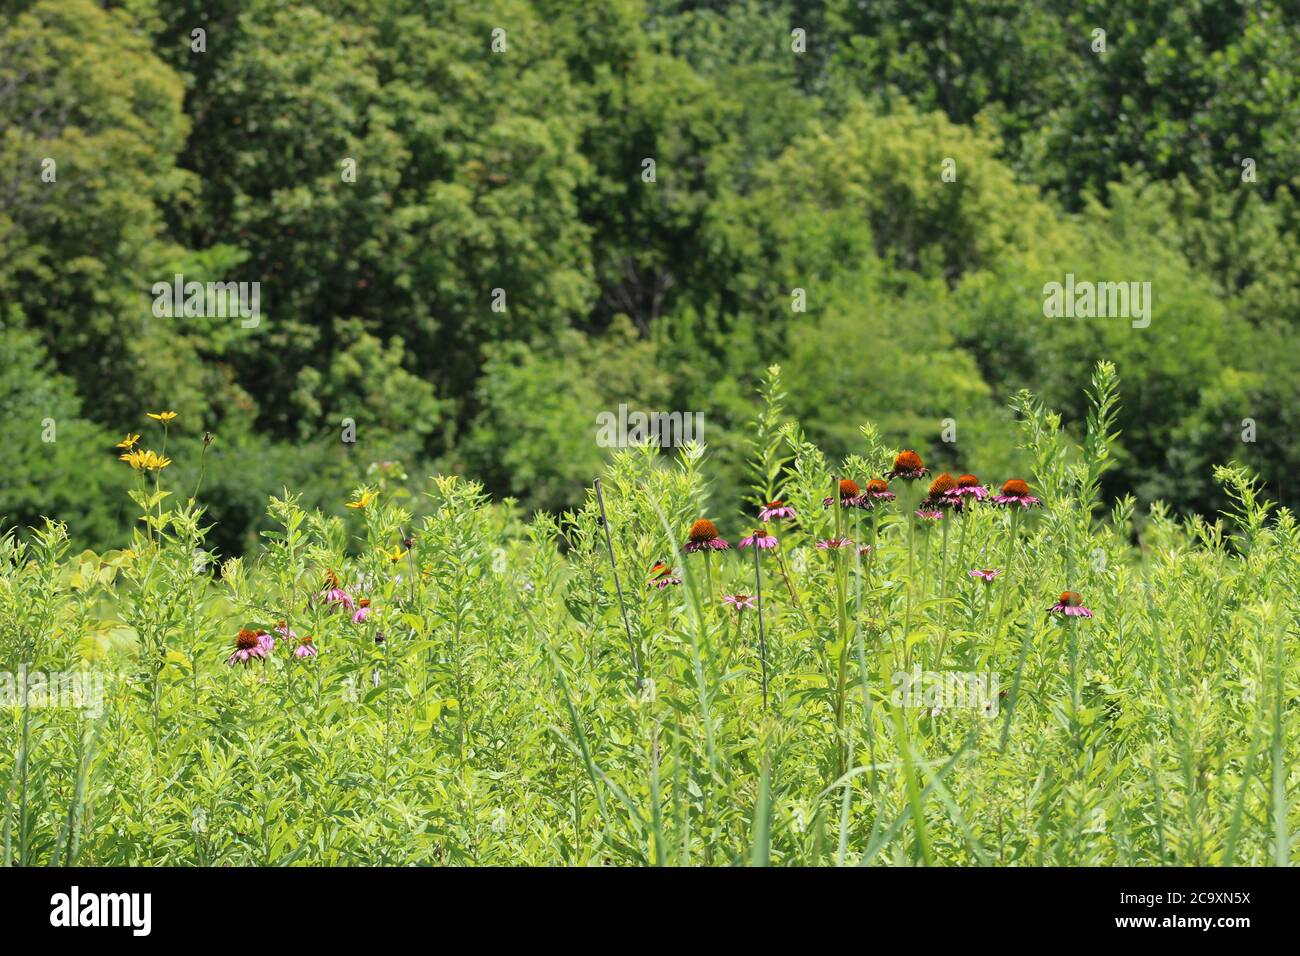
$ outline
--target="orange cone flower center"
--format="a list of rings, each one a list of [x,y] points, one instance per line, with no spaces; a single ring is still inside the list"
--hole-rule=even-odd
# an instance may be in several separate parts
[[[915,471],[923,468],[922,458],[913,450],[904,450],[897,455],[894,461],[894,471]]]
[[[700,543],[711,541],[718,537],[718,531],[714,523],[706,519],[701,519],[694,522],[690,530],[688,537],[691,542]]]
[[[929,497],[936,498],[958,486],[956,481],[949,473],[945,472],[937,476],[931,483],[929,487]]]

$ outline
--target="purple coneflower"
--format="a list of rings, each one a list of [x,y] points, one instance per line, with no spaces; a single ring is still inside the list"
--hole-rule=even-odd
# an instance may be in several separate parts
[[[947,472],[943,472],[934,478],[929,486],[926,499],[922,503],[923,507],[934,509],[948,507],[955,503],[947,494],[957,487],[957,481]]]
[[[880,479],[871,479],[867,484],[862,496],[863,499],[874,500],[893,500],[896,496],[893,492],[889,491],[887,481]]]
[[[992,501],[999,505],[1019,505],[1024,508],[1041,505],[1041,500],[1031,495],[1029,486],[1021,479],[1011,479],[1004,483],[1000,494],[993,496]]]
[[[945,493],[949,498],[954,499],[960,504],[966,498],[973,498],[977,501],[986,500],[989,496],[987,489],[982,486],[978,478],[971,474],[963,474],[956,479],[956,486]]]
[[[755,529],[751,535],[740,540],[738,544],[739,548],[755,547],[761,549],[771,549],[777,547],[778,541],[776,537],[764,529]]]
[[[731,594],[723,596],[723,603],[735,607],[738,612],[746,608],[753,609],[757,609],[757,599],[753,596],[745,594]]]
[[[759,517],[760,521],[776,520],[794,518],[796,513],[794,508],[788,505],[784,504],[782,500],[778,499],[769,503],[759,511]]]
[[[986,582],[990,582],[1002,573],[1001,569],[986,568],[984,569],[971,569],[968,573],[971,577],[981,579]]]
[[[671,585],[678,585],[682,584],[682,579],[672,574],[672,567],[662,562],[657,562],[651,569],[652,577],[647,586],[653,586],[661,590]]]
[[[362,597],[357,603],[357,609],[352,617],[353,623],[358,624],[364,623],[371,613],[370,600]]]
[[[353,606],[353,599],[341,586],[339,579],[332,570],[327,570],[325,578],[325,590],[321,592],[320,596],[332,609],[336,606],[340,606],[350,610]]]
[[[726,550],[730,547],[725,540],[718,537],[718,531],[715,524],[707,519],[699,519],[693,523],[688,534],[688,540],[683,549],[688,553],[707,549],[718,550]]]
[[[1082,597],[1078,592],[1066,591],[1061,593],[1057,603],[1048,609],[1048,613],[1055,613],[1065,617],[1079,617],[1090,618],[1094,617],[1091,610],[1082,605]]]
[[[252,659],[266,659],[274,649],[275,639],[265,631],[259,630],[241,629],[237,634],[234,651],[226,663],[232,666],[237,663],[246,663]]]
[[[916,517],[930,521],[937,521],[943,518],[943,512],[939,510],[919,509],[915,513]]]
[[[289,639],[297,639],[298,635],[288,627],[286,621],[280,620],[273,630],[282,637]]]
[[[334,586],[323,593],[323,597],[326,603],[332,609],[340,606],[347,610],[351,610],[354,605],[353,598],[344,590],[340,587]]]
[[[816,548],[823,550],[835,550],[852,545],[852,541],[847,538],[832,538],[830,539],[821,540],[816,543]]]
[[[894,461],[892,470],[885,475],[890,478],[902,478],[910,480],[916,480],[928,475],[929,471],[925,468],[919,455],[914,450],[904,450],[897,455]]]
[[[321,596],[333,611],[337,606],[347,610],[352,610],[352,596],[343,590],[343,585],[339,583],[338,576],[332,571],[325,571],[325,591],[321,592]]]
[[[859,485],[850,479],[841,479],[838,484],[838,494],[841,507],[869,507],[869,502],[864,501],[861,495],[861,489]],[[834,503],[834,498],[828,496],[823,499],[823,506],[830,508]]]
[[[858,554],[863,557],[873,550],[873,545],[863,545],[858,548]]]
[[[314,638],[310,635],[303,635],[299,640],[298,646],[293,653],[294,657],[302,659],[317,656],[318,651],[314,645]]]

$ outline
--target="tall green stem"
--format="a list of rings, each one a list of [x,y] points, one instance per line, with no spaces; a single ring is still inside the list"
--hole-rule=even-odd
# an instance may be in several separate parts
[[[756,594],[755,594],[762,675],[763,703],[764,713],[767,712],[768,691],[767,658],[763,617],[763,608],[761,584],[761,574],[760,549],[756,541],[753,548],[754,554]]]
[[[936,656],[936,666],[942,668],[943,655],[947,637],[947,607],[946,602],[948,583],[948,549],[949,527],[951,516],[957,512],[949,510],[942,520],[942,530],[939,595],[940,605],[939,613],[940,629],[940,639]]]
[[[1004,558],[1004,579],[999,604],[997,620],[993,634],[993,652],[995,655],[1000,638],[1005,613],[1007,597],[1012,585],[1012,564],[1014,557],[1014,549],[1019,517],[1019,506],[1011,505],[1010,519],[1008,536]]]

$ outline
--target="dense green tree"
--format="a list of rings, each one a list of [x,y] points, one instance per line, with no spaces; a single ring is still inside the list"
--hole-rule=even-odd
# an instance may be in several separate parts
[[[150,286],[169,272],[182,250],[166,236],[162,208],[191,181],[175,163],[190,125],[182,109],[183,82],[158,58],[125,10],[104,10],[89,0],[44,0],[6,18],[0,33],[0,293],[0,302],[17,307],[64,374],[72,377],[100,421],[138,411],[142,404],[167,398],[196,409],[202,392],[192,379],[168,382],[192,345],[150,315]]]
[[[0,321],[0,446],[5,448],[6,463],[0,483],[0,524],[22,528],[41,527],[44,516],[65,521],[76,540],[85,546],[104,548],[121,546],[121,531],[133,507],[126,494],[131,472],[118,460],[113,445],[123,438],[83,418],[81,401],[70,378],[58,373],[35,332],[19,326],[12,313],[8,320]]]
[[[201,433],[219,435],[203,459],[202,496],[225,552],[239,551],[262,526],[265,496],[291,486],[336,512],[348,485],[375,480],[401,495],[399,474],[463,468],[533,508],[576,504],[607,451],[595,441],[595,415],[619,408],[703,414],[719,514],[740,506],[755,388],[769,364],[783,364],[790,412],[834,454],[858,451],[860,423],[874,419],[890,443],[920,445],[937,465],[998,473],[1018,466],[1003,403],[1019,387],[1033,388],[1080,430],[1085,379],[1098,358],[1118,365],[1126,401],[1107,491],[1166,497],[1183,509],[1219,507],[1211,465],[1235,457],[1258,469],[1283,500],[1294,501],[1300,379],[1290,343],[1300,316],[1295,69],[1300,43],[1295,14],[1278,0],[886,1],[624,0],[582,5],[559,0],[309,0],[0,0],[0,300],[5,354],[42,383],[29,397],[8,368],[2,393],[15,412],[5,436],[25,464],[0,492],[0,513],[24,522],[65,512],[88,541],[108,542],[122,509],[87,501],[76,462],[85,462],[94,495],[126,486],[110,445],[151,410],[173,408],[174,487],[198,486]],[[1151,324],[1046,315],[1043,286],[1065,278],[1151,284]],[[260,283],[259,322],[221,315],[155,316],[150,289],[180,273],[188,280]],[[37,415],[59,421],[57,444],[31,430]],[[946,418],[956,422],[956,445],[939,438]]]

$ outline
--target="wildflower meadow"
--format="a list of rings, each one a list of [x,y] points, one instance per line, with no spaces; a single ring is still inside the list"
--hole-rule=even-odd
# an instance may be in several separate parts
[[[1162,502],[1137,515],[1133,498],[1104,502],[1099,489],[1115,448],[1121,393],[1115,367],[1103,361],[1093,370],[1080,442],[1068,438],[1061,417],[1028,391],[1012,396],[1014,440],[1031,464],[1023,474],[970,475],[959,458],[938,462],[887,445],[869,420],[848,457],[828,458],[786,411],[780,369],[768,368],[742,457],[744,513],[715,512],[714,450],[692,441],[669,457],[651,442],[617,451],[576,508],[557,515],[490,500],[478,483],[446,473],[408,482],[425,503],[417,520],[388,487],[339,488],[342,516],[305,508],[291,488],[264,503],[273,529],[239,558],[211,549],[202,482],[176,484],[167,439],[179,420],[169,411],[140,414],[116,449],[96,449],[132,475],[136,529],[115,550],[75,553],[60,521],[0,537],[0,835],[5,865],[909,865],[1287,865],[1297,860],[1296,707],[1300,528],[1238,464],[1214,470],[1231,507],[1215,517],[1176,519]]]

